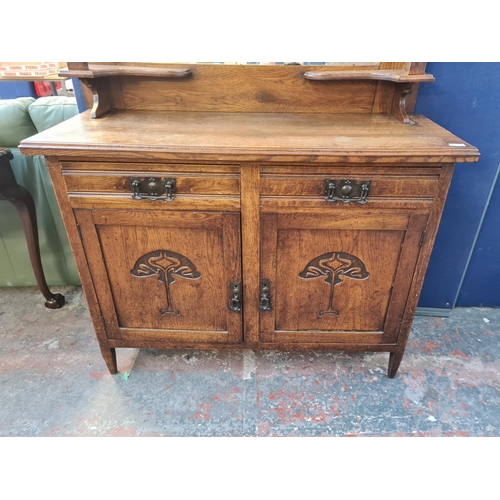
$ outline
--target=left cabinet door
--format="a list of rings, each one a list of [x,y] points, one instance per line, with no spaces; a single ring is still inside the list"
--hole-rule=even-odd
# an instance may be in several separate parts
[[[159,342],[189,347],[201,344],[240,343],[242,339],[242,318],[234,299],[234,282],[241,282],[240,213],[133,210],[75,209],[75,216],[80,229],[83,245],[109,339],[120,340],[134,347],[134,341]]]

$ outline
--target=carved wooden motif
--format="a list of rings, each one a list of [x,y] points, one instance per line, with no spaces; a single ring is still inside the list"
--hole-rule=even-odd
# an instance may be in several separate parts
[[[194,264],[187,258],[177,253],[166,250],[158,250],[146,254],[139,258],[131,272],[132,276],[139,278],[154,276],[158,276],[158,281],[163,283],[166,292],[167,308],[160,310],[161,315],[171,314],[180,315],[180,312],[174,308],[172,300],[170,286],[175,283],[175,277],[180,277],[185,279],[196,280],[201,278],[201,274],[197,270]]]
[[[304,269],[298,276],[302,279],[312,279],[320,277],[326,277],[325,282],[330,285],[330,291],[328,304],[328,308],[319,312],[319,317],[329,314],[339,315],[339,311],[333,309],[334,287],[343,283],[342,278],[349,278],[357,280],[364,280],[368,278],[369,274],[366,270],[364,263],[357,257],[348,253],[342,252],[330,252],[317,257],[307,264]]]

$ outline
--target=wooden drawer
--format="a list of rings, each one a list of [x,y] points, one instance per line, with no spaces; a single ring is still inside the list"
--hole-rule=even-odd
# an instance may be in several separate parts
[[[415,202],[419,204],[432,202],[437,192],[440,172],[440,168],[363,167],[337,166],[332,167],[304,166],[297,167],[287,166],[262,166],[261,170],[260,191],[262,207],[266,207],[278,203],[292,206],[296,203],[304,204],[308,202],[314,207],[339,205],[326,201],[325,184],[326,180],[333,180],[339,183],[343,180],[352,180],[358,183],[370,181],[369,191],[367,197],[368,204],[381,206],[396,205],[400,206],[405,205],[411,206]],[[360,204],[350,202],[350,205],[355,206]]]
[[[62,171],[69,197],[74,208],[87,208],[100,205],[111,206],[117,208],[157,209],[176,210],[185,208],[206,210],[217,209],[230,210],[239,208],[240,188],[240,169],[238,165],[162,164],[128,163],[61,162]],[[163,186],[167,180],[173,179],[175,184],[171,200],[165,204],[165,192],[156,196],[159,200],[147,199],[143,197],[148,194],[143,188],[153,177]],[[133,199],[134,190],[133,185],[134,180],[138,180],[140,187],[135,191],[142,199]]]

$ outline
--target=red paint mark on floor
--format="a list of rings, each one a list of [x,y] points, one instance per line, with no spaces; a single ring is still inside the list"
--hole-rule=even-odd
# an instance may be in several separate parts
[[[236,386],[230,389],[230,390],[216,394],[213,396],[214,400],[219,401],[229,402],[236,403],[238,400],[237,395],[241,393],[241,388]]]
[[[289,419],[289,410],[285,404],[283,403],[279,403],[277,407],[275,408],[274,409],[278,417],[281,421],[283,423],[291,423]]]
[[[137,429],[135,428],[115,428],[106,432],[103,436],[106,437],[134,437],[138,435]]]
[[[441,328],[446,327],[444,320],[442,318],[436,317],[435,320],[434,324],[432,324],[428,327],[432,329],[435,328]]]
[[[464,358],[469,358],[469,356],[461,351],[456,349],[453,350],[453,355],[457,356],[466,357]]]
[[[448,431],[444,433],[445,436],[450,437],[452,436],[457,437],[468,437],[470,436],[470,432],[466,431]]]
[[[324,422],[326,419],[326,415],[324,414],[320,414],[312,417],[312,421],[315,422]]]
[[[435,343],[432,341],[428,341],[423,347],[423,348],[426,352],[430,354],[434,350],[439,348],[439,346]]]
[[[210,419],[211,417],[210,413],[211,405],[210,403],[205,403],[198,406],[197,411],[191,418],[194,419]]]
[[[342,416],[341,415],[337,408],[333,405],[329,405],[331,406],[329,408],[332,413],[338,417]]]
[[[96,371],[89,373],[89,377],[96,380],[100,381],[101,380],[107,375],[109,375],[109,372],[105,371],[100,372]]]

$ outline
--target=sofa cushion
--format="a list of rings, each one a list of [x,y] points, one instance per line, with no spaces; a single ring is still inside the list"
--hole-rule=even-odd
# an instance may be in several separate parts
[[[28,137],[35,135],[37,131],[32,121],[28,110],[30,105],[36,101],[33,97],[20,97],[22,98],[0,100],[0,147],[17,147],[22,140]]]
[[[29,107],[29,111],[32,121],[38,132],[41,132],[58,124],[78,114],[78,109],[76,99],[75,97],[57,96],[40,97]]]

